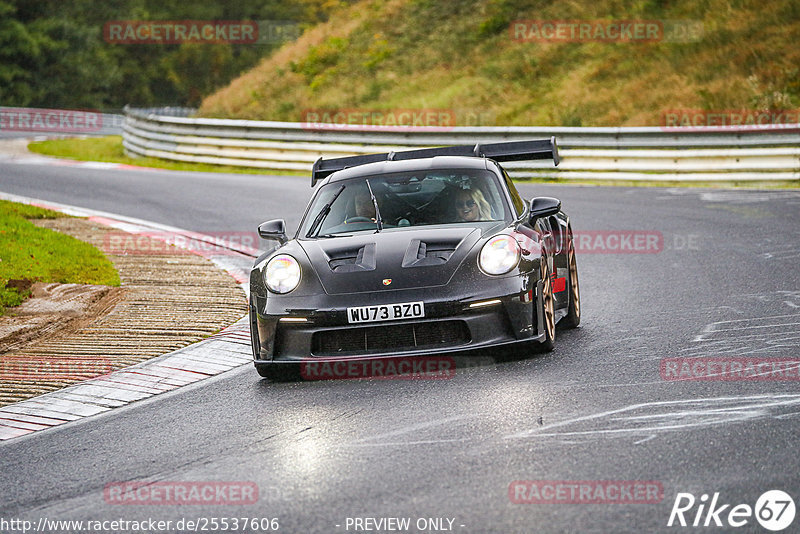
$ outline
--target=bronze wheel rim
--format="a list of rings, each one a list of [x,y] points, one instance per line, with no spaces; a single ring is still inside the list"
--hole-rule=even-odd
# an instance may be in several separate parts
[[[574,244],[570,240],[569,253],[569,262],[570,284],[571,296],[573,309],[575,310],[575,316],[580,318],[580,304],[579,285],[576,261],[575,255]]]

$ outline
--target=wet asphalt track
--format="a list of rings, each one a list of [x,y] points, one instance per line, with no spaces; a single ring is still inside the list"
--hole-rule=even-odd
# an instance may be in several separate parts
[[[664,251],[654,254],[582,254],[578,255],[583,305],[582,328],[559,332],[556,351],[458,372],[451,380],[339,381],[275,384],[261,380],[250,366],[147,401],[0,445],[0,518],[171,520],[219,517],[279,518],[281,532],[347,532],[347,517],[409,517],[414,533],[416,518],[450,518],[453,532],[558,532],[731,531],[724,529],[666,526],[677,492],[720,494],[719,503],[754,505],[764,490],[783,489],[800,505],[797,444],[800,427],[800,381],[664,381],[658,369],[663,358],[708,356],[798,358],[800,332],[800,191],[772,192],[522,185],[523,196],[559,196],[575,230],[653,230],[663,234]],[[310,192],[308,178],[100,170],[2,163],[0,167],[0,191],[93,208],[199,231],[253,231],[258,222],[283,215],[294,229]],[[108,483],[136,480],[183,481],[252,481],[260,487],[257,503],[243,506],[124,506],[104,502],[103,489]],[[637,480],[661,483],[665,496],[659,504],[515,504],[509,500],[509,485],[516,480]],[[741,532],[766,532],[751,518]],[[697,505],[685,516],[693,521]]]

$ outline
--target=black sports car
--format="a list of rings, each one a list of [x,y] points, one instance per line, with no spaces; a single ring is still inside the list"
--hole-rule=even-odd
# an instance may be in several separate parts
[[[414,150],[316,161],[312,173],[313,195],[295,237],[288,241],[283,218],[259,225],[260,237],[277,241],[277,247],[258,258],[251,272],[249,314],[255,366],[261,376],[279,378],[296,375],[302,364],[451,354],[462,351],[536,341],[546,350],[553,349],[557,322],[573,328],[580,323],[580,296],[571,225],[558,199],[542,196],[526,202],[520,196],[507,173],[498,162],[548,158],[559,164],[555,139]]]

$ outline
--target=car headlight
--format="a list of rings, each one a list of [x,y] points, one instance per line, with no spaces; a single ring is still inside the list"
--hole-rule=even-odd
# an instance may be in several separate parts
[[[479,266],[486,274],[495,275],[501,275],[509,272],[518,264],[520,257],[520,248],[518,243],[513,237],[506,235],[499,235],[487,241],[482,248],[479,257]]]
[[[287,293],[296,288],[300,281],[301,277],[301,272],[300,265],[294,257],[286,254],[281,254],[274,257],[268,262],[264,271],[264,280],[268,288],[272,291],[280,294]]]

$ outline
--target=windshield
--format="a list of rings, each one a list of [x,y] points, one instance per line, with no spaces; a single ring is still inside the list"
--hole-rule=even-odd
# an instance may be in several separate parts
[[[319,191],[301,226],[300,235],[307,235],[325,237],[361,231],[377,231],[379,218],[384,229],[388,229],[440,224],[461,224],[505,220],[507,216],[507,209],[495,176],[489,170],[433,170],[366,176],[345,181],[328,184]],[[375,198],[374,203],[370,194],[370,187]]]

